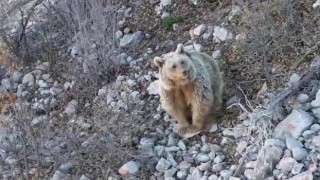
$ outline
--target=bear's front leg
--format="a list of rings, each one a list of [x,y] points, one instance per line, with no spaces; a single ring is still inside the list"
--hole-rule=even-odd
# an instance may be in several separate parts
[[[190,126],[189,122],[188,121],[188,116],[190,113],[191,112],[186,112],[189,110],[186,104],[183,100],[181,94],[174,89],[170,90],[168,90],[161,88],[160,91],[160,100],[163,108],[169,115],[173,117],[177,120],[178,128],[179,128],[178,133],[179,134],[181,135],[183,132],[180,130],[185,129]]]

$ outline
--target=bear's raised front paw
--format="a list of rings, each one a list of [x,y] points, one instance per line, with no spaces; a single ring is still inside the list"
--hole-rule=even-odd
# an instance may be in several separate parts
[[[192,126],[180,126],[178,130],[179,137],[180,136],[184,138],[188,138],[187,139],[192,137],[200,133],[202,131]]]

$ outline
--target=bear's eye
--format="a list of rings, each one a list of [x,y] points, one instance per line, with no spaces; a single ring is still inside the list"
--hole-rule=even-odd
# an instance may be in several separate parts
[[[182,65],[186,62],[183,61],[181,61],[180,64]]]
[[[175,69],[176,67],[176,65],[173,65],[172,68]]]

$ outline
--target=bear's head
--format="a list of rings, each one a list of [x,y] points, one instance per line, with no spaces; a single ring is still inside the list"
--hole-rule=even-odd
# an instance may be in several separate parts
[[[165,54],[161,57],[155,57],[154,60],[154,64],[159,68],[160,80],[164,88],[169,89],[175,88],[176,87],[185,85],[188,83],[193,81],[196,77],[196,69],[190,57],[187,52],[184,51],[184,46],[181,44],[177,44],[177,48],[174,52],[170,52],[166,54]]]

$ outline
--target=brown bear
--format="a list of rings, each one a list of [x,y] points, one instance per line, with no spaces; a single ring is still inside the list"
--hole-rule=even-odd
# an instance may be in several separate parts
[[[213,122],[213,114],[222,106],[222,96],[224,84],[220,73],[220,69],[215,59],[205,53],[193,51],[189,52],[185,51],[183,44],[178,44],[176,50],[163,55],[162,57],[154,57],[154,64],[159,68],[160,96],[161,106],[166,112],[177,120],[178,124],[178,134],[183,137],[188,138],[193,136],[203,131],[207,131],[211,126]]]

